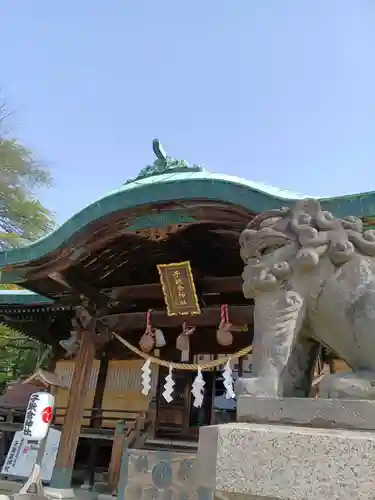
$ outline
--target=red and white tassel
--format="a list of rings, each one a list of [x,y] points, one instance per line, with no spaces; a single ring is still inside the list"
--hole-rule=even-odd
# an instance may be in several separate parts
[[[151,324],[151,309],[147,312],[146,317],[146,327],[145,332],[141,338],[139,344],[142,351],[147,353],[150,352],[154,348],[155,344],[155,338],[154,331]]]
[[[224,303],[221,307],[221,319],[220,324],[217,331],[217,340],[220,345],[225,346],[230,346],[233,342],[233,336],[231,332],[234,326],[230,323],[229,318],[228,305]]]

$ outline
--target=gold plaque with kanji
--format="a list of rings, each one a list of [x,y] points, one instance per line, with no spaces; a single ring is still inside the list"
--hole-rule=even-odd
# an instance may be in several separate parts
[[[189,260],[181,263],[163,264],[156,265],[158,269],[168,316],[183,315],[195,315],[201,313],[195,286],[194,280]]]

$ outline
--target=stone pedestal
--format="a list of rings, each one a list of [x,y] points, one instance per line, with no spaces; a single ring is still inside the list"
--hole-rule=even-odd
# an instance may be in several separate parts
[[[368,430],[375,431],[375,401],[359,400],[324,399],[296,398],[288,398],[276,399],[247,396],[239,396],[237,404],[237,420],[241,422],[286,425],[299,425],[316,428],[350,429],[357,430]]]
[[[199,445],[196,467],[196,479],[199,484],[217,492],[217,496],[249,499],[318,500],[375,499],[375,433],[361,430],[355,430],[355,421],[362,422],[362,428],[375,428],[375,419],[367,420],[375,408],[373,402],[318,400],[290,400],[288,412],[288,400],[262,400],[247,396],[247,403],[239,401],[239,409],[248,408],[243,412],[256,417],[258,423],[236,423],[200,428]],[[304,401],[303,410],[298,413],[296,409]],[[253,399],[254,406],[250,413],[250,399]],[[267,423],[267,412],[274,424]],[[344,428],[332,429],[333,423]],[[290,425],[290,420],[300,425]],[[354,409],[357,403],[359,410]]]

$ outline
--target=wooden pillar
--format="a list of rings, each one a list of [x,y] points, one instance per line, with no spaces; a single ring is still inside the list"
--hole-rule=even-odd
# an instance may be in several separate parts
[[[103,399],[109,364],[108,350],[104,349],[101,353],[100,362],[98,373],[97,381],[93,403],[93,408],[90,421],[90,428],[100,429],[102,422],[102,414],[103,416],[102,405]],[[94,484],[94,480],[96,460],[100,446],[97,439],[93,439],[90,444],[90,454],[88,458],[88,479],[90,488],[93,488]]]
[[[125,429],[125,421],[123,420],[117,423],[112,447],[111,456],[108,472],[108,484],[112,495],[116,495],[119,480],[121,465],[122,457],[127,436],[127,432]]]
[[[215,425],[216,423],[215,399],[216,397],[216,386],[217,370],[218,372],[216,365],[213,369],[212,393],[211,410],[210,426],[211,425]],[[218,356],[215,353],[213,360],[217,360]]]
[[[80,348],[76,357],[74,371],[67,408],[54,470],[51,482],[52,488],[67,489],[71,488],[71,483],[76,451],[79,439],[82,419],[83,418],[86,395],[89,387],[89,382],[95,355],[94,333],[90,329],[82,332]]]
[[[244,358],[242,357],[241,356],[238,360],[238,377],[243,377],[243,364]]]

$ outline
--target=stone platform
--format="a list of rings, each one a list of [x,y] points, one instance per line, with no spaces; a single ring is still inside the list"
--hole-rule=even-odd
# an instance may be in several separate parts
[[[351,429],[356,430],[375,430],[375,401],[330,399],[294,398],[288,398],[276,399],[247,396],[239,396],[237,403],[237,420],[241,422],[286,425],[298,425],[317,428]]]
[[[255,419],[256,422],[226,424],[201,428],[196,466],[196,480],[199,484],[215,491],[217,496],[236,499],[329,500],[369,500],[375,498],[375,433],[363,429],[375,429],[375,406],[373,401],[349,401],[292,399],[269,400],[245,396],[239,398],[238,405],[239,419]]]

